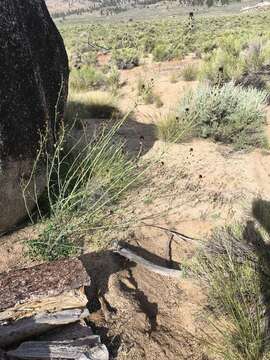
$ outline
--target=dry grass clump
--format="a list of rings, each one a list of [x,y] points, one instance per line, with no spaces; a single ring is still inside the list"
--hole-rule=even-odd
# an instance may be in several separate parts
[[[73,122],[75,118],[79,120],[84,119],[89,119],[93,118],[100,119],[108,119],[115,118],[120,116],[120,112],[117,106],[117,101],[115,97],[109,93],[105,92],[98,91],[96,92],[70,92],[65,117],[67,122]]]
[[[187,118],[181,120],[177,111],[171,111],[166,114],[161,116],[157,126],[157,137],[167,142],[171,142],[178,143],[192,136],[194,125],[192,121]]]
[[[184,81],[194,81],[196,80],[198,76],[199,70],[197,65],[191,63],[184,66],[180,73],[181,77]]]
[[[255,226],[253,222],[247,222],[247,226],[237,225],[215,231],[211,239],[199,256],[197,267],[197,274],[203,283],[207,285],[209,292],[209,305],[207,314],[208,324],[211,328],[211,334],[205,333],[205,339],[211,353],[216,357],[226,360],[268,360],[270,355],[269,330],[269,308],[270,304],[269,289],[270,285],[269,276],[269,243],[270,239],[268,234],[262,228]]]

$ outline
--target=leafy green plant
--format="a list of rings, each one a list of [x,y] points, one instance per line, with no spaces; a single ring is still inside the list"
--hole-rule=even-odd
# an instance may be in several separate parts
[[[235,54],[244,50],[249,42],[258,37],[259,32],[261,39],[269,41],[269,26],[270,16],[269,12],[257,12],[253,14],[245,13],[235,15],[213,16],[202,16],[196,17],[196,25],[191,34],[187,29],[185,18],[180,17],[157,19],[135,21],[130,23],[124,22],[120,22],[84,23],[77,25],[71,23],[64,23],[59,25],[62,34],[69,53],[80,52],[83,64],[85,63],[84,57],[89,57],[89,47],[85,41],[91,33],[91,43],[97,44],[106,49],[116,49],[113,52],[129,51],[142,53],[146,56],[152,54],[155,60],[160,61],[174,59],[178,59],[191,52],[203,55],[207,54],[211,56],[212,52],[219,47],[226,53],[235,58],[237,63],[239,59]],[[91,50],[91,54],[96,54],[98,50]],[[230,71],[234,70],[232,67]]]

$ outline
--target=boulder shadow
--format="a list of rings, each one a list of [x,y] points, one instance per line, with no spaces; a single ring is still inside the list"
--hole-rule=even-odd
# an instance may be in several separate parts
[[[263,355],[267,349],[270,332],[270,243],[267,242],[267,237],[264,236],[262,232],[253,220],[248,220],[243,233],[243,238],[247,243],[251,245],[257,257],[256,265],[258,274],[261,295],[261,299],[265,307],[264,320],[265,318],[265,325],[263,337],[265,340],[261,347],[261,355]],[[270,237],[270,202],[262,199],[255,199],[252,204],[252,216]]]

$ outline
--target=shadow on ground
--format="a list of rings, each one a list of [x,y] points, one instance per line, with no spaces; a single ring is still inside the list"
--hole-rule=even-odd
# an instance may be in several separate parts
[[[252,215],[257,222],[261,226],[263,230],[258,229],[255,222],[251,220],[247,221],[243,234],[244,240],[251,244],[257,257],[259,280],[260,285],[261,297],[265,307],[265,322],[264,339],[266,339],[265,343],[262,344],[261,352],[261,356],[266,353],[269,346],[268,340],[270,333],[270,245],[267,241],[270,236],[270,202],[262,199],[255,199],[252,204]],[[264,230],[266,233],[266,237],[263,233]]]

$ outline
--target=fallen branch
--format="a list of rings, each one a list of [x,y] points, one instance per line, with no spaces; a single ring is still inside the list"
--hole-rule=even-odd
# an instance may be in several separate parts
[[[168,268],[157,265],[147,260],[136,254],[130,250],[122,247],[119,245],[117,245],[115,250],[113,251],[115,252],[129,260],[134,262],[146,268],[150,271],[159,274],[163,276],[171,277],[179,279],[183,277],[183,271]]]
[[[181,233],[177,231],[166,228],[161,226],[150,224],[143,223],[144,226],[156,228],[167,232],[171,234],[176,236],[177,237],[181,240],[185,241],[186,242],[190,241],[197,242],[203,244],[204,242],[200,239],[193,238]],[[177,242],[179,242],[174,238],[173,240]]]

